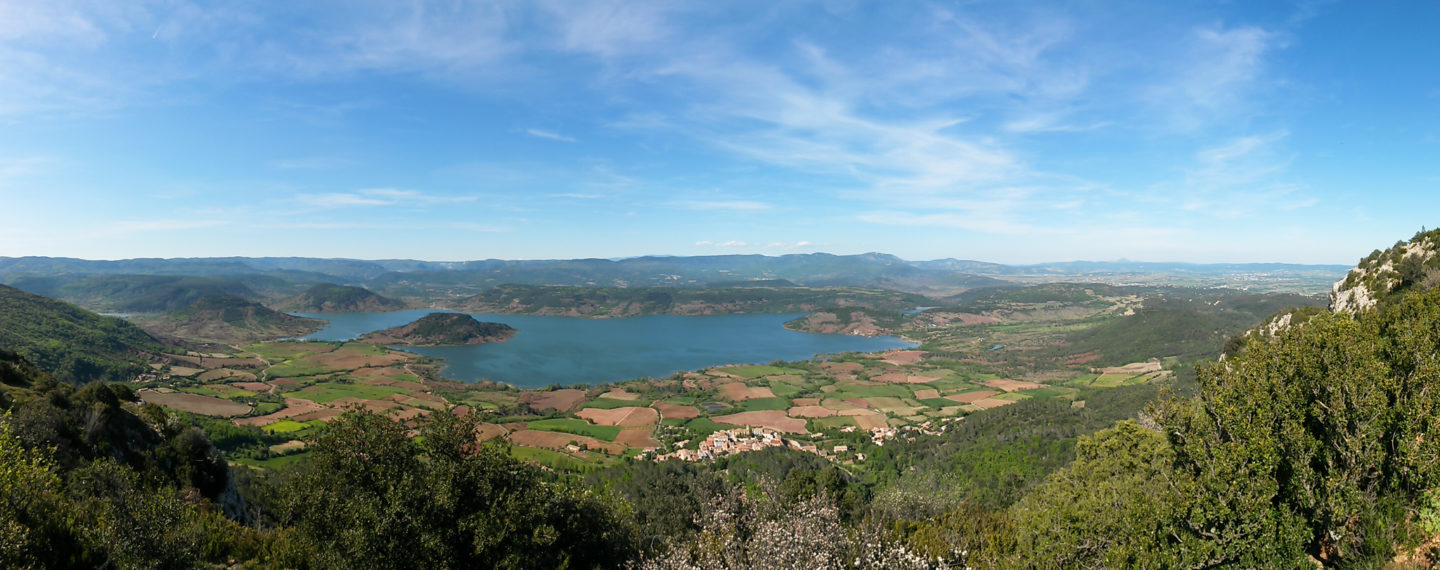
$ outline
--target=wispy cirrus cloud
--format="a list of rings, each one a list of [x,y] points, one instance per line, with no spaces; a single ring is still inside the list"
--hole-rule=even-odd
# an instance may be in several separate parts
[[[763,202],[747,200],[699,200],[695,201],[678,201],[669,203],[675,207],[697,211],[719,211],[752,212],[765,211],[774,208],[771,204]]]
[[[272,167],[285,170],[335,170],[353,166],[358,163],[351,159],[332,156],[310,156],[273,160],[268,165]]]
[[[1206,26],[1193,29],[1181,42],[1185,49],[1171,61],[1172,74],[1161,78],[1141,92],[1144,101],[1154,112],[1165,116],[1173,127],[1183,130],[1194,130],[1208,125],[1219,119],[1243,113],[1253,104],[1249,99],[1266,68],[1267,59],[1271,54],[1287,45],[1287,35],[1255,26],[1226,27],[1220,26]]]
[[[215,228],[234,225],[235,221],[227,219],[153,219],[151,220],[129,220],[113,222],[104,226],[108,231],[120,233],[180,231]]]
[[[428,194],[419,191],[388,188],[358,190],[354,192],[341,192],[306,194],[295,195],[295,199],[302,204],[322,209],[331,209],[362,206],[418,206],[440,204],[450,204],[474,202],[478,200],[478,196],[444,196]]]
[[[1297,181],[1289,171],[1295,155],[1283,144],[1290,134],[1286,130],[1236,137],[1199,150],[1194,155],[1194,161],[1179,180],[1159,183],[1145,192],[1153,200],[1171,204],[1188,212],[1224,219],[1260,216],[1314,206],[1318,201],[1307,193],[1308,186]]]
[[[532,128],[527,128],[523,132],[532,137],[570,143],[575,143],[579,141],[576,138],[559,134],[554,132]]]

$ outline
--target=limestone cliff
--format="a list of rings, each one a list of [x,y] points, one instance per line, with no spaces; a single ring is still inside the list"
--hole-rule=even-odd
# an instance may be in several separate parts
[[[1391,296],[1413,289],[1424,290],[1440,285],[1440,258],[1436,255],[1440,250],[1440,230],[1418,233],[1408,242],[1398,242],[1386,251],[1376,250],[1365,258],[1341,280],[1332,287],[1330,309],[1336,312],[1353,312],[1369,309]]]

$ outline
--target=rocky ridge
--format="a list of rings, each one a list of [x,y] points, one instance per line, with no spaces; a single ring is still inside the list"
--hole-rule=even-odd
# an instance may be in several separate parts
[[[1420,231],[1408,242],[1399,242],[1385,251],[1377,250],[1365,258],[1341,280],[1332,285],[1330,309],[1335,312],[1356,312],[1372,308],[1391,295],[1410,288],[1428,289],[1440,284],[1440,258],[1436,255],[1440,250],[1440,230]]]

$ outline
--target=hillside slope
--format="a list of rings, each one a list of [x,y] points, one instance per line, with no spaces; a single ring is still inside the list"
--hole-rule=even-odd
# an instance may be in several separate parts
[[[280,305],[285,311],[296,312],[325,313],[356,312],[381,312],[406,309],[406,302],[382,296],[362,287],[339,285],[331,283],[322,283],[313,286],[297,297]]]
[[[518,331],[510,326],[500,323],[482,322],[467,314],[457,313],[432,313],[408,324],[364,335],[360,340],[380,344],[400,344],[416,346],[434,346],[467,345],[495,342],[503,342],[514,336]]]
[[[256,292],[237,280],[217,278],[170,275],[103,275],[81,276],[61,275],[49,277],[23,277],[12,282],[11,286],[37,294],[65,300],[96,311],[132,313],[160,313],[173,311],[190,305],[206,295],[229,295],[254,300],[259,298]]]
[[[207,342],[228,343],[246,342],[304,335],[319,329],[324,323],[318,320],[298,317],[275,311],[257,303],[238,297],[218,295],[204,297],[188,307],[163,316],[136,320],[137,324],[154,335]]]
[[[1348,272],[1344,279],[1334,284],[1331,294],[1331,309],[1338,312],[1350,312],[1371,308],[1387,298],[1415,290],[1428,290],[1440,285],[1440,233],[1440,228],[1426,232],[1419,232],[1408,242],[1398,242],[1393,246],[1383,251],[1377,249],[1361,260],[1357,266]]]
[[[461,301],[458,308],[472,312],[601,317],[620,317],[651,314],[697,315],[751,313],[807,312],[823,307],[861,307],[891,310],[906,310],[926,304],[929,300],[919,295],[892,291],[839,288],[754,287],[715,289],[701,288],[606,288],[558,286],[503,285]]]
[[[68,303],[0,285],[0,349],[13,351],[61,381],[83,383],[99,380],[129,380],[149,370],[143,355],[163,350],[162,344],[143,330],[119,318],[101,316]]]

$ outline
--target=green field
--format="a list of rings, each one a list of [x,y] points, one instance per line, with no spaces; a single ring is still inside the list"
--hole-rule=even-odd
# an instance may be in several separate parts
[[[773,380],[768,383],[772,393],[780,397],[792,397],[802,392],[803,388],[801,386],[788,382],[777,380]]]
[[[847,426],[856,426],[853,417],[847,416],[835,416],[833,417],[810,419],[809,423],[816,429],[822,430],[827,429],[836,429]]]
[[[594,466],[581,461],[573,457],[550,450],[520,446],[510,446],[510,457],[523,461],[530,461],[562,471],[582,471],[594,468]]]
[[[790,408],[790,401],[785,398],[762,398],[743,401],[738,404],[738,408],[743,411],[784,410]]]
[[[311,391],[299,390],[285,393],[285,396],[309,400],[318,403],[327,403],[349,397],[371,400],[383,399],[391,395],[409,393],[405,390],[386,386],[334,383],[320,383],[310,387],[320,389]]]
[[[611,409],[636,406],[641,407],[648,406],[650,402],[641,398],[633,401],[622,400],[607,398],[597,398],[581,404],[581,408]]]
[[[939,380],[929,382],[925,384],[931,386],[942,391],[958,389],[975,389],[980,387],[980,385],[967,379],[966,377],[958,375],[944,377]]]
[[[737,427],[733,426],[719,424],[706,417],[699,417],[691,420],[684,425],[696,433],[698,438],[702,438],[711,433]]]
[[[766,365],[751,365],[747,366],[737,366],[721,368],[720,371],[750,380],[756,379],[764,376],[796,374],[803,375],[807,371],[798,369]]]
[[[255,416],[266,415],[278,411],[284,407],[283,404],[276,402],[258,402],[255,406],[251,414]]]
[[[328,349],[331,345],[324,343],[313,343],[314,350],[303,350],[297,351],[293,349],[297,343],[262,343],[244,347],[244,350],[258,355],[263,359],[273,363],[300,358],[313,354],[324,348]]]
[[[276,469],[288,467],[310,456],[310,451],[305,451],[286,455],[274,456],[264,459],[238,458],[234,459],[235,462],[243,465],[263,469]]]
[[[598,426],[581,419],[566,418],[562,419],[550,419],[528,422],[528,429],[568,433],[596,438],[605,441],[614,441],[622,428],[615,426]]]
[[[919,402],[900,398],[877,396],[866,399],[874,409],[887,413],[893,413],[899,415],[909,415],[922,406],[911,404],[919,404]]]
[[[1136,376],[1127,374],[1104,374],[1095,379],[1091,384],[1092,387],[1115,387],[1128,384]]]
[[[213,385],[208,386],[180,388],[180,391],[188,393],[210,396],[226,399],[242,398],[254,396],[254,392],[232,387],[227,385]]]
[[[854,398],[888,397],[899,398],[913,398],[914,394],[908,386],[895,384],[867,385],[837,385],[837,390],[829,396],[843,399]]]
[[[281,420],[261,428],[263,430],[269,433],[293,433],[298,432],[322,425],[324,423],[319,421],[303,422],[298,422],[291,420]]]
[[[299,361],[287,361],[271,367],[266,372],[267,378],[298,377],[312,376],[336,371],[333,367],[318,363]]]
[[[1023,391],[1022,393],[1038,398],[1045,398],[1061,396],[1069,394],[1071,392],[1058,388],[1041,388],[1043,389],[1027,390]]]

